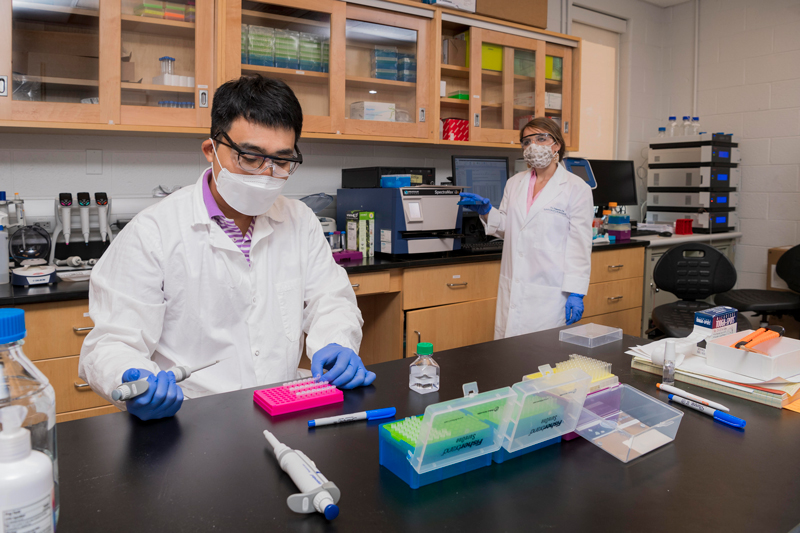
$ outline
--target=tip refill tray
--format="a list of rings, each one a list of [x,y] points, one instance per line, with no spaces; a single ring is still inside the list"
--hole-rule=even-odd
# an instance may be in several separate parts
[[[321,406],[343,402],[343,392],[334,386],[327,383],[318,381],[312,378],[288,382],[280,386],[254,391],[253,400],[268,413],[273,416],[299,411]]]

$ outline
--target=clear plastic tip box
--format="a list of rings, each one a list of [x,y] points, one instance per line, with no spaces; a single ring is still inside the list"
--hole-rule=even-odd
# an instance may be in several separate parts
[[[674,440],[684,413],[626,384],[617,386],[589,395],[586,400],[576,430],[579,435],[625,463]]]
[[[580,369],[555,374],[551,372],[538,380],[526,381],[508,387],[428,406],[423,416],[383,424],[380,429],[380,464],[387,468],[414,489],[425,485],[490,465],[493,459],[500,462],[559,441],[560,436],[575,429],[591,378]]]

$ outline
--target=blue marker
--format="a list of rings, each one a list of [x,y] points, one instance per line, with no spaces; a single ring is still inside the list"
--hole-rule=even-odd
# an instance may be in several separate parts
[[[669,394],[669,400],[691,408],[713,417],[716,420],[730,426],[737,428],[744,428],[747,422],[743,420],[728,414],[722,411],[714,409],[696,402],[671,394]]]
[[[367,411],[362,412],[331,417],[313,420],[308,421],[308,427],[312,427],[335,424],[354,421],[365,420],[370,420],[383,419],[395,416],[396,410],[394,407],[387,408]]]

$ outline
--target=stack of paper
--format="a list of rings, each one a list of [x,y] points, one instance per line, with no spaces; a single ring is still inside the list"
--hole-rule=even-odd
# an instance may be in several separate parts
[[[779,408],[785,407],[800,412],[800,375],[776,378],[768,381],[762,381],[739,374],[708,366],[704,356],[678,354],[676,362],[675,380],[679,381]],[[662,375],[662,366],[653,362],[654,353],[658,361],[659,347],[663,346],[664,340],[632,348],[625,353],[633,356],[632,368],[655,374]],[[679,343],[686,339],[674,339]]]

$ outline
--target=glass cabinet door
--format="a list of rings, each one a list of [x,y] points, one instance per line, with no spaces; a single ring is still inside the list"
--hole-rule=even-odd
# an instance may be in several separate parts
[[[478,28],[471,28],[469,32],[470,40],[468,47],[471,85],[474,95],[471,101],[470,139],[481,142],[509,144],[519,143],[519,130],[544,108],[537,107],[537,66],[542,56],[539,41]]]
[[[544,115],[552,119],[560,125],[567,146],[572,146],[571,108],[572,102],[572,50],[563,46],[547,43],[546,52],[545,75],[545,90]]]
[[[5,103],[12,111],[4,116],[17,120],[100,122],[100,11],[99,0],[78,0],[67,2],[36,0],[13,0],[6,3],[11,7],[10,13],[0,13],[0,17],[6,20],[1,24],[11,32],[10,69],[6,72],[7,65],[0,74],[7,75],[7,96]]]
[[[121,0],[121,44],[120,81],[121,123],[172,126],[206,126],[210,124],[209,100],[214,95],[210,88],[213,58],[213,0],[178,0],[171,2],[147,0]]]
[[[268,77],[281,79],[291,87],[302,107],[304,116],[303,131],[329,133],[334,132],[331,118],[331,80],[330,69],[332,20],[338,16],[343,20],[344,6],[332,1],[278,0],[270,2],[245,0],[241,4],[241,74],[256,73]],[[235,77],[236,73],[229,70],[229,77]]]
[[[344,132],[348,134],[400,137],[429,137],[427,114],[430,83],[428,79],[428,39],[429,21],[411,16],[348,5],[345,29],[346,45],[345,71],[344,112],[345,121]]]

